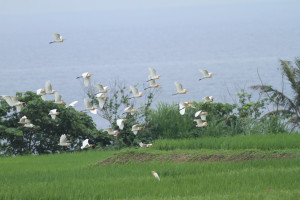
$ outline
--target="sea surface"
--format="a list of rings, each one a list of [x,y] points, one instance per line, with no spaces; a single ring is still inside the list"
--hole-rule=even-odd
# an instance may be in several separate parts
[[[264,84],[269,84],[281,89],[284,82],[284,91],[290,93],[289,86],[286,81],[282,80],[279,59],[292,61],[300,55],[300,20],[299,3],[292,1],[281,2],[273,1],[268,1],[263,3],[227,4],[216,4],[193,7],[171,8],[157,8],[137,10],[123,10],[96,12],[80,12],[36,14],[0,15],[0,66],[1,72],[0,95],[13,95],[17,92],[34,91],[45,86],[45,80],[50,80],[54,89],[58,91],[67,103],[78,99],[77,110],[83,109],[83,99],[85,95],[82,81],[75,78],[84,72],[93,73],[91,84],[100,83],[104,85],[111,85],[116,79],[128,85],[138,84],[141,91],[147,85],[146,81],[149,73],[148,67],[152,66],[162,78],[157,81],[161,86],[155,99],[155,105],[157,102],[202,101],[203,96],[214,96],[216,102],[231,103],[237,101],[236,93],[245,88],[250,93],[254,93],[248,87],[260,83],[259,74]],[[176,90],[174,82],[179,81],[189,92],[185,95],[171,96]],[[64,43],[58,44],[49,44],[53,39],[52,33],[60,33],[66,39]],[[213,78],[197,81],[202,75],[198,69],[206,69],[213,74]],[[144,99],[135,100],[137,104],[144,103]],[[105,128],[101,124],[97,123],[100,128]]]

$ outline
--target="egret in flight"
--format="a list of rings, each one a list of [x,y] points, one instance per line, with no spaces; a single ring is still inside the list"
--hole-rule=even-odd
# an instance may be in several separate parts
[[[151,88],[157,88],[161,85],[155,83],[155,81],[156,80],[152,79],[150,80],[149,81],[149,87],[145,88],[144,90]]]
[[[199,81],[206,78],[212,78],[213,74],[212,73],[208,73],[208,71],[206,70],[199,69],[201,70],[198,71],[202,72],[203,76],[203,77],[199,79]]]
[[[138,98],[143,96],[144,95],[140,92],[138,90],[136,87],[131,85],[130,87],[133,94],[133,96],[128,99],[133,98]]]
[[[210,97],[207,96],[203,98],[203,99],[205,103],[211,102],[215,101],[214,100],[213,96],[208,96]]]
[[[149,69],[150,75],[148,77],[148,81],[158,79],[160,79],[160,75],[156,75],[156,70],[154,68],[150,67],[147,69]]]
[[[139,144],[141,148],[149,148],[153,145],[151,144],[145,144],[141,142]]]
[[[125,108],[124,111],[126,113],[131,113],[129,114],[134,115],[136,111],[136,109],[131,107],[132,106],[129,106]]]
[[[69,104],[65,106],[67,107],[65,108],[73,107],[74,109],[75,105],[79,102],[78,101],[74,101]]]
[[[58,104],[65,104],[65,102],[61,100],[61,96],[62,97],[57,91],[55,94],[55,102],[53,103]]]
[[[81,149],[88,148],[92,147],[93,145],[94,144],[89,144],[88,140],[90,139],[87,139],[83,141],[82,144]]]
[[[49,44],[56,43],[64,42],[65,39],[59,34],[57,33],[55,33],[53,34],[55,39],[53,40],[55,41],[49,42]]]
[[[206,118],[207,112],[204,112],[201,110],[195,113],[195,117],[198,117],[200,115],[201,120],[206,121]]]
[[[45,89],[41,89],[43,88],[39,89],[38,89],[36,93],[36,94],[41,96],[42,100],[44,100],[45,102],[46,98],[46,93]]]
[[[79,78],[83,78],[84,82],[84,86],[87,87],[88,87],[90,80],[90,78],[93,74],[87,72],[83,72],[85,73],[82,73],[82,75],[77,77],[77,80]]]
[[[192,103],[188,102],[180,102],[179,105],[179,111],[181,115],[184,115],[185,113],[185,109],[188,108],[195,108],[195,107]]]
[[[60,114],[60,112],[57,112],[57,109],[52,109],[51,111],[50,109],[49,115],[50,115],[52,119],[56,119],[56,116]]]
[[[98,101],[100,109],[101,108],[102,109],[104,105],[106,96],[104,93],[100,93],[96,94],[96,97]]]
[[[177,91],[175,94],[172,95],[182,94],[186,94],[188,92],[185,88],[184,90],[182,84],[178,83],[180,82],[175,81],[174,83],[176,87]]]
[[[13,96],[5,96],[3,97],[5,100],[9,105],[9,106],[14,107],[16,107],[16,111],[19,112],[21,112],[21,110],[23,106],[23,104],[26,102],[22,102],[18,101],[17,97]]]
[[[90,111],[92,114],[97,114],[98,110],[98,109],[93,106],[92,105],[90,101],[88,99],[84,98],[84,102],[86,110]]]
[[[108,91],[108,86],[104,86],[103,88],[103,85],[99,84],[94,84],[94,87],[98,88],[98,93],[107,93]]]
[[[62,146],[68,146],[72,143],[67,142],[67,138],[65,134],[61,135],[59,144],[57,145]]]
[[[204,122],[200,119],[194,119],[194,120],[197,124],[196,123],[196,127],[206,127],[208,125],[207,122]]]
[[[136,124],[132,126],[132,133],[133,131],[134,135],[137,135],[138,131],[142,130],[144,128],[142,127],[138,127],[138,124]]]
[[[124,121],[125,123],[126,119],[118,119],[117,122],[118,127],[119,125],[120,130],[123,130],[124,126]]]
[[[46,81],[45,84],[45,93],[48,94],[54,94],[56,91],[52,89],[52,85],[50,81]]]
[[[113,130],[112,128],[108,128],[103,131],[108,132],[109,135],[117,136],[119,132],[118,130]]]

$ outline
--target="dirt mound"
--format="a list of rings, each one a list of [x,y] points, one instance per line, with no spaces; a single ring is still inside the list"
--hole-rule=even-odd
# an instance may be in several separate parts
[[[238,154],[228,155],[222,153],[209,155],[205,154],[197,153],[181,153],[161,154],[143,153],[127,152],[125,153],[117,154],[98,163],[97,164],[98,166],[102,165],[113,164],[124,164],[132,162],[139,162],[139,163],[155,161],[160,162],[179,162],[177,163],[184,162],[216,162],[221,161],[226,162],[245,161],[252,160],[271,159],[294,158],[298,155],[287,153],[275,153],[265,154],[254,152],[246,152]]]

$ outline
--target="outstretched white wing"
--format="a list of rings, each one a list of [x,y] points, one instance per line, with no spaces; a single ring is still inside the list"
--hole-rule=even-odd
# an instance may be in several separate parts
[[[5,96],[3,97],[5,100],[9,105],[10,106],[14,106],[13,102],[11,98],[11,96]]]
[[[199,72],[200,70],[201,74],[202,72],[204,77],[208,77],[209,75],[207,70],[204,70],[200,69]]]
[[[183,89],[182,84],[178,83],[180,82],[175,81],[174,83],[176,87],[177,91],[177,92],[181,92]]]
[[[53,34],[53,35],[55,39],[55,41],[60,41],[61,39],[61,38],[60,34],[56,33]]]
[[[103,85],[99,84],[94,84],[94,87],[97,87],[100,93],[101,91],[101,93],[105,92],[105,88],[104,90]]]
[[[67,140],[67,138],[65,134],[63,134],[62,136],[61,134],[60,140],[60,144],[65,144]]]
[[[75,106],[78,102],[79,101],[74,101],[67,106],[69,107],[75,107]]]
[[[86,108],[88,110],[92,108],[92,105],[90,101],[86,98],[84,98],[85,109]]]
[[[61,97],[62,97],[57,91],[55,94],[55,101],[56,103],[60,103],[61,101]]]
[[[139,94],[139,93],[136,87],[131,85],[130,87],[134,96],[138,96]]]
[[[122,131],[124,127],[124,124],[123,119],[118,119],[117,122],[117,124]]]
[[[45,84],[46,93],[52,93],[52,86],[50,81],[46,81]]]
[[[154,68],[150,67],[148,68],[150,72],[150,76],[153,77],[157,76],[156,75],[156,70]]]
[[[201,109],[199,112],[198,110],[195,114],[195,117],[198,117],[202,111]]]

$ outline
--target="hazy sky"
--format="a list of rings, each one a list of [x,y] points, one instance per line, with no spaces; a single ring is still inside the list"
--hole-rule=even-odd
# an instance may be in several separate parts
[[[240,4],[252,2],[293,2],[291,1],[297,2],[294,0],[113,0],[109,1],[105,0],[45,0],[0,0],[0,14],[29,14],[42,13],[65,12],[77,12],[90,11],[113,10],[120,10],[137,9],[170,7],[193,6],[198,6],[208,4]]]

